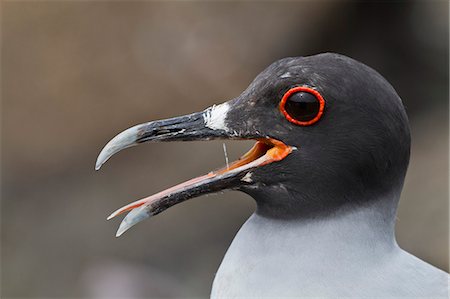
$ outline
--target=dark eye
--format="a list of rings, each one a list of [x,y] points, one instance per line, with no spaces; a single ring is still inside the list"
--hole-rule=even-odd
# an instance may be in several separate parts
[[[298,125],[307,126],[312,124],[318,121],[322,115],[324,108],[325,102],[320,94],[316,90],[306,87],[296,87],[291,89],[284,95],[282,100],[280,103],[280,109],[285,116],[289,121]]]

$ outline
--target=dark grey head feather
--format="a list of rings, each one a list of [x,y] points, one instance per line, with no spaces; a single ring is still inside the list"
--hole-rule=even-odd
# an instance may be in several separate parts
[[[241,190],[253,196],[258,201],[258,213],[274,217],[290,214],[294,217],[311,217],[331,213],[341,207],[352,207],[388,198],[394,206],[401,190],[409,161],[410,147],[410,134],[407,116],[401,100],[391,85],[377,72],[364,64],[342,55],[328,53],[308,57],[286,58],[275,62],[262,72],[240,96],[235,99],[227,116],[227,125],[234,130],[253,132],[257,127],[260,133],[283,141],[298,148],[284,160],[256,170],[252,175],[256,184],[240,187]],[[308,86],[320,92],[326,102],[324,115],[316,124],[304,127],[293,124],[286,120],[278,108],[279,103],[285,92],[296,86]]]

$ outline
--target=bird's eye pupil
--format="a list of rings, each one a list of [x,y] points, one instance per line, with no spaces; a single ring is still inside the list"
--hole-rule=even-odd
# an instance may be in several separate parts
[[[320,104],[316,97],[312,94],[307,92],[297,92],[290,96],[287,100],[285,106],[287,113],[293,118],[299,121],[305,122],[310,121],[316,117],[320,108]]]
[[[325,101],[321,95],[317,90],[304,86],[299,86],[290,89],[286,92],[281,100],[279,107],[280,111],[284,114],[285,118],[292,123],[302,126],[308,126],[317,122],[323,115],[325,105]]]

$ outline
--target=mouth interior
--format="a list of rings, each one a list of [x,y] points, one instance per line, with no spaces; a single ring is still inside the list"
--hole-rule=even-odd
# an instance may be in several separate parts
[[[262,157],[266,158],[262,160],[264,160],[261,164],[257,165],[260,166],[284,159],[292,150],[292,147],[288,146],[282,142],[275,139],[269,138],[260,138],[262,139],[257,139],[257,141],[251,149],[237,160],[233,162],[227,167],[222,168],[209,174],[218,175],[226,173],[255,161]]]
[[[151,204],[161,199],[162,198],[203,183],[213,178],[220,179],[220,176],[230,173],[238,173],[253,168],[258,167],[278,161],[282,160],[292,152],[293,147],[289,146],[278,140],[270,138],[255,139],[257,141],[251,149],[237,160],[231,163],[228,167],[224,167],[218,170],[210,172],[208,174],[198,177],[192,179],[148,197],[142,199],[129,204],[115,211],[107,218],[108,220],[122,213],[132,210],[145,204]]]

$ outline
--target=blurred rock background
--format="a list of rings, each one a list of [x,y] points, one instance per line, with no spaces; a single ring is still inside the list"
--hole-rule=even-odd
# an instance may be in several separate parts
[[[224,164],[222,142],[151,144],[128,150],[113,158],[98,172],[93,171],[95,160],[102,146],[118,132],[136,123],[194,112],[239,95],[258,73],[276,59],[331,51],[348,55],[377,69],[392,83],[404,101],[410,118],[413,138],[412,158],[398,215],[398,241],[402,247],[444,270],[448,270],[448,107],[448,1],[377,3],[322,1],[247,3],[232,2],[212,3],[205,2],[3,1],[1,16],[2,37],[1,70],[2,113],[1,294],[2,298],[122,298],[207,297],[214,273],[235,233],[254,209],[254,203],[248,196],[234,192],[198,198],[177,206],[142,224],[117,240],[114,235],[120,220],[106,221],[106,216],[118,207]],[[247,142],[227,142],[231,158],[236,158],[251,145]]]

